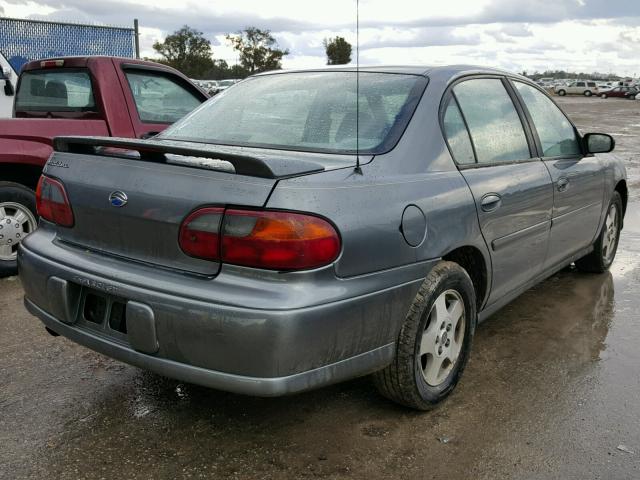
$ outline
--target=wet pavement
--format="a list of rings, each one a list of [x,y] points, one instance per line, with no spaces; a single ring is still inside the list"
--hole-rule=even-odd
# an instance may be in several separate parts
[[[128,478],[320,478],[629,479],[640,479],[640,347],[640,154],[640,102],[612,99],[559,99],[584,131],[606,131],[617,135],[618,153],[626,159],[630,174],[631,202],[616,261],[607,275],[586,275],[567,269],[531,290],[478,327],[470,363],[456,392],[440,407],[429,413],[410,412],[381,398],[366,378],[291,397],[260,399],[229,394],[169,380],[96,354],[61,337],[53,339],[22,305],[22,291],[18,279],[0,280],[0,478]]]

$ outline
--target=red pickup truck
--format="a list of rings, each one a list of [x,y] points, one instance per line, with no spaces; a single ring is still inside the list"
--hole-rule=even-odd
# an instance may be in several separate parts
[[[12,119],[0,120],[0,277],[16,273],[16,250],[20,240],[36,228],[35,189],[42,169],[52,151],[52,139],[57,136],[79,135],[142,138],[153,136],[192,110],[209,96],[176,70],[156,63],[124,58],[102,57],[69,57],[29,62],[22,68],[17,87]]]

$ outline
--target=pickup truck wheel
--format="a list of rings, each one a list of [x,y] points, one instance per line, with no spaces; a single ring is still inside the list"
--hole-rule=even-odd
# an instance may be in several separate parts
[[[587,98],[588,97],[592,96],[592,92],[588,90],[584,92],[584,94]]]
[[[559,96],[564,96],[566,95],[566,91],[561,89],[562,90],[560,90],[557,92]]]
[[[11,182],[0,182],[0,277],[15,275],[17,271],[17,248],[22,239],[37,228],[37,219],[35,195],[33,191],[22,185]]]
[[[594,249],[591,253],[575,262],[576,267],[581,271],[595,273],[602,273],[609,269],[614,260],[618,245],[620,233],[622,225],[622,203],[621,198],[618,192],[614,191],[610,202],[602,229],[594,245]]]
[[[457,385],[468,359],[476,324],[476,306],[474,286],[467,272],[456,263],[443,261],[433,268],[421,286],[411,306],[398,336],[395,358],[392,364],[373,375],[374,383],[382,395],[400,404],[419,410],[428,410],[447,397]]]

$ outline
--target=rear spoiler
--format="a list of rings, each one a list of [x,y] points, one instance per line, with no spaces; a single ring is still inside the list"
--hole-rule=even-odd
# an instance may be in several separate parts
[[[83,154],[109,156],[122,156],[136,160],[161,163],[175,163],[185,166],[196,168],[207,168],[203,163],[171,162],[167,155],[172,155],[217,161],[227,162],[233,166],[236,174],[273,179],[283,178],[303,174],[320,172],[326,170],[323,165],[311,161],[295,158],[291,155],[283,155],[284,158],[279,158],[272,153],[268,155],[237,153],[233,151],[233,147],[166,140],[144,140],[108,137],[57,137],[53,139],[53,151]],[[131,156],[127,154],[104,151],[104,148],[116,149],[137,152],[139,156]]]

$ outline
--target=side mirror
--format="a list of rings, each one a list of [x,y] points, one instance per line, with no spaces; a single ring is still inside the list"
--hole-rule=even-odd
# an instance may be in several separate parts
[[[607,134],[595,133],[588,133],[583,137],[584,144],[586,148],[587,153],[591,154],[602,153],[608,153],[614,150],[615,146],[615,141],[612,136]]]

